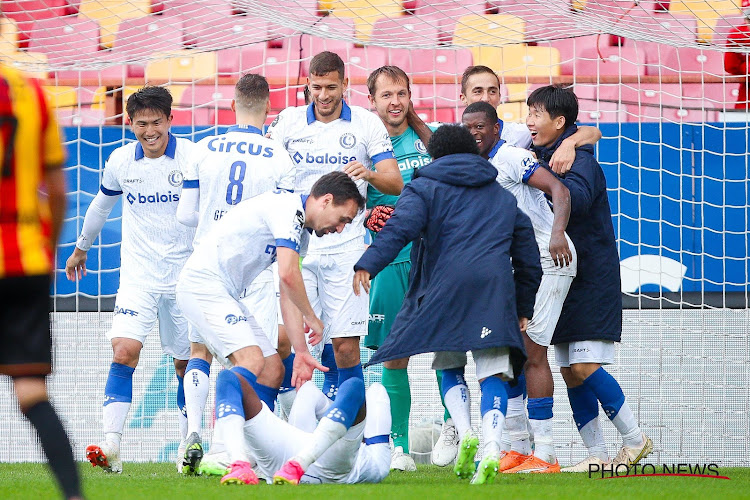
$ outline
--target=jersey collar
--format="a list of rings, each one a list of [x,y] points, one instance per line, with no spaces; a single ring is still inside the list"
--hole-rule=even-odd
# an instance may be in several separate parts
[[[228,128],[226,132],[239,132],[263,135],[261,130],[251,125],[233,125]]]
[[[300,197],[302,202],[303,208],[304,211],[306,208],[306,203],[309,197],[309,195],[301,194]],[[305,229],[309,232],[308,233],[312,234],[313,230],[312,228],[307,227],[303,228]]]
[[[498,120],[499,129],[498,132],[498,137],[500,137],[502,136],[502,132],[504,125],[504,124],[503,120],[499,119]]]
[[[168,143],[164,154],[174,160],[176,153],[176,145],[177,147],[176,137],[171,134],[171,132],[168,132]],[[135,161],[143,159],[145,155],[143,148],[140,142],[137,142],[135,149]]]
[[[498,140],[495,145],[490,151],[488,155],[488,156],[491,160],[497,153],[499,149],[505,142],[503,139],[498,139]]]
[[[345,100],[342,100],[342,108],[341,112],[340,119],[351,122],[351,109],[348,105]],[[307,121],[308,125],[309,125],[316,121],[314,107],[314,103],[310,103],[307,109]]]

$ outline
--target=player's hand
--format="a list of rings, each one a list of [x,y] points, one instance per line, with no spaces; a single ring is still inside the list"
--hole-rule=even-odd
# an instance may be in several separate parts
[[[528,324],[528,318],[524,317],[520,317],[519,320],[519,326],[520,330],[522,333],[526,332]]]
[[[86,262],[88,253],[76,247],[72,255],[67,259],[65,269],[66,277],[71,281],[81,280],[83,276],[87,275]]]
[[[344,168],[343,171],[349,175],[351,179],[355,181],[362,180],[369,181],[371,177],[373,172],[358,161],[348,163]]]
[[[419,123],[421,120],[415,110],[412,101],[410,100],[406,116],[407,124],[410,126],[412,126]]]
[[[371,276],[369,272],[363,269],[359,269],[361,270],[356,271],[353,279],[353,290],[356,296],[360,296],[360,284],[365,292],[369,294],[370,290],[370,286]]]
[[[368,210],[365,212],[364,226],[368,229],[376,233],[381,230],[394,213],[395,207],[388,205],[378,205]]]
[[[305,383],[310,380],[311,380],[314,368],[326,373],[329,369],[322,365],[308,352],[296,352],[295,358],[293,362],[293,370],[291,382],[294,387],[298,389]]]
[[[563,233],[556,234],[554,232],[551,236],[550,241],[549,251],[555,265],[561,268],[569,266],[572,261],[572,253],[569,247],[568,242]]]
[[[308,343],[312,346],[316,345],[322,341],[323,337],[324,326],[321,320],[315,316],[309,318],[304,316],[304,321],[305,333],[308,333]]]
[[[575,143],[563,140],[552,156],[549,162],[549,166],[552,171],[558,175],[562,176],[566,174],[571,168],[575,159]]]

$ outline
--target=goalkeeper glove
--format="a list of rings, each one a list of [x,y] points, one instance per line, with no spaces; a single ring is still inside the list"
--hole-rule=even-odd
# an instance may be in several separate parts
[[[391,205],[378,205],[366,211],[364,223],[365,227],[370,230],[377,233],[383,228],[387,221],[394,213],[395,207]]]

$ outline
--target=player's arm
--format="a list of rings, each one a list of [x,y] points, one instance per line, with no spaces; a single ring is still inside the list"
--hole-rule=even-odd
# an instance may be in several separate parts
[[[407,115],[407,124],[415,131],[419,138],[425,146],[428,144],[433,132],[432,131],[419,116],[415,111],[412,101],[410,99]]]
[[[581,126],[575,133],[562,141],[552,156],[549,163],[550,168],[558,175],[565,175],[571,168],[575,159],[576,148],[588,144],[596,144],[602,137],[601,131],[597,127]]]
[[[181,224],[192,227],[197,227],[199,220],[200,192],[198,180],[185,180],[176,212],[176,218]]]
[[[52,166],[48,166],[45,171],[44,178],[45,189],[51,215],[51,233],[50,240],[53,251],[58,243],[63,221],[66,205],[66,186],[64,173],[62,169],[62,165],[58,165]]]
[[[549,247],[551,257],[557,266],[561,267],[569,265],[572,259],[572,254],[565,236],[565,232],[569,219],[571,207],[570,202],[570,192],[560,180],[544,168],[537,168],[527,180],[528,185],[539,189],[552,198],[554,216]]]
[[[531,222],[527,215],[515,206],[515,219],[513,236],[510,250],[516,294],[517,315],[519,319],[525,318],[532,319],[536,295],[542,278],[542,272],[539,252]]]
[[[591,154],[583,153],[578,155],[571,170],[560,181],[568,188],[570,195],[570,203],[571,209],[570,213],[572,217],[585,217],[590,210],[597,192],[597,169],[600,168]]]
[[[103,191],[107,188],[102,187],[90,204],[86,212],[81,233],[78,239],[73,254],[66,260],[66,275],[69,280],[74,281],[81,278],[87,274],[86,265],[87,253],[94,241],[100,233],[110,213],[122,192],[109,194]]]
[[[374,165],[376,170],[371,170],[367,168],[361,163],[356,161],[347,164],[344,170],[354,181],[364,179],[381,193],[393,195],[399,195],[404,186],[402,177],[400,173],[396,159],[391,152],[390,158],[381,159]],[[373,162],[377,159],[373,157]]]

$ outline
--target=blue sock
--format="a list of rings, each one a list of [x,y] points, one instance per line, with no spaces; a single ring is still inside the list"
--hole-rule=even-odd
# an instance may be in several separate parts
[[[234,367],[229,370],[224,370],[219,373],[216,384],[216,419],[235,414],[245,417],[242,399],[242,388],[240,380],[237,375],[239,375],[246,379],[252,385],[256,383],[256,377],[249,370],[239,367]]]
[[[507,412],[508,395],[502,380],[494,376],[490,376],[480,382],[481,395],[480,410],[482,417],[491,410],[499,410],[504,416]]]
[[[512,399],[517,397],[523,395],[525,396],[526,390],[526,384],[525,375],[523,372],[516,380],[516,385],[511,385],[510,383],[504,382],[506,389],[508,398]]]
[[[288,357],[282,360],[285,370],[285,374],[279,392],[282,393],[288,392],[294,389],[291,383],[292,376],[293,370],[293,363],[295,358],[295,354],[291,353]]]
[[[132,403],[132,379],[135,368],[130,367],[122,364],[112,362],[105,387],[105,400],[103,406],[116,402],[121,402]]]
[[[339,381],[338,369],[336,363],[332,344],[326,344],[321,355],[321,364],[330,370],[324,374],[324,379],[322,391],[326,396],[333,400],[335,399]]]
[[[187,417],[184,388],[184,377],[177,375],[178,385],[177,387],[176,400],[178,408],[183,415],[187,418]]]
[[[538,420],[545,420],[553,418],[553,397],[547,397],[545,398],[529,398],[527,405],[528,415],[529,419]]]
[[[338,382],[339,388],[343,383],[343,382],[351,378],[358,378],[364,382],[363,370],[361,363],[359,363],[353,367],[347,368],[338,368]]]
[[[210,375],[210,363],[203,359],[199,358],[190,358],[185,371],[186,375],[190,370],[198,370],[204,373],[208,376]]]
[[[589,422],[597,417],[599,410],[596,395],[584,384],[575,387],[567,389],[568,396],[573,415],[573,417],[579,431],[583,427]]]
[[[625,402],[625,396],[619,384],[603,367],[599,367],[598,369],[583,381],[583,385],[585,386],[593,393],[600,403],[607,416],[610,420],[614,419]]]
[[[344,381],[339,385],[337,397],[325,417],[336,422],[342,423],[347,429],[351,427],[359,410],[362,406],[365,400],[365,389],[363,379],[356,377],[350,377]]]
[[[268,407],[273,412],[276,398],[279,392],[279,390],[272,387],[257,383],[251,385],[261,401],[265,402]]]
[[[443,398],[449,390],[457,385],[466,385],[464,374],[464,367],[457,368],[447,369],[442,370],[442,380],[441,387]]]

